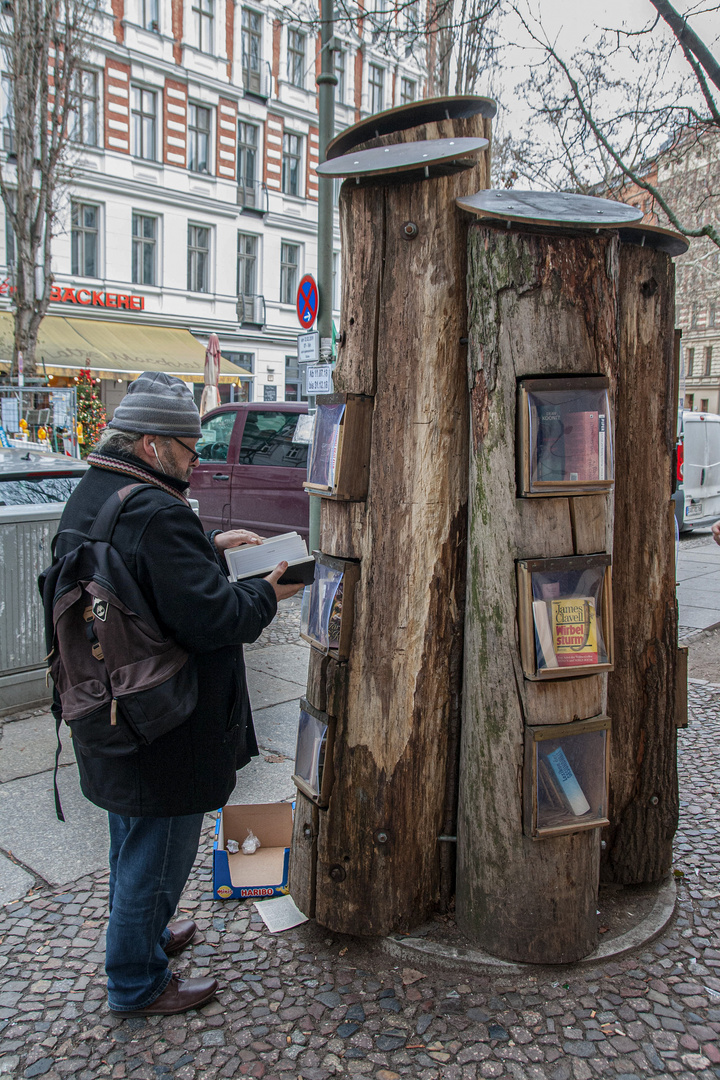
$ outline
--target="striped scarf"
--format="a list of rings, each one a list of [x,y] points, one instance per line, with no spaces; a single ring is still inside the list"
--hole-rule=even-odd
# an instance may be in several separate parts
[[[133,462],[115,457],[106,456],[98,452],[91,452],[88,456],[87,460],[90,465],[110,471],[127,475],[137,480],[154,485],[189,506],[189,503],[185,495],[144,468],[140,464],[136,465]]]

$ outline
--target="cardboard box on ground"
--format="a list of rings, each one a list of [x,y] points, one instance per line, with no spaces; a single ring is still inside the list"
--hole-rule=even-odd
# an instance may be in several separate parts
[[[228,805],[218,812],[213,850],[213,892],[218,899],[265,897],[284,895],[288,892],[289,855],[292,835],[293,807],[289,802],[268,804]],[[226,849],[227,840],[235,840],[241,848],[249,828],[262,844],[254,854],[248,856],[241,851],[230,854]]]

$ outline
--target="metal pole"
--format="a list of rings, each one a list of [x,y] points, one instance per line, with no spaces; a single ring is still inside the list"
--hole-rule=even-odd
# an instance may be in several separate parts
[[[333,244],[333,182],[331,178],[318,177],[318,284],[319,302],[318,329],[320,337],[320,362],[330,363],[332,340],[332,266]],[[334,89],[338,81],[334,71],[334,58],[331,46],[333,34],[333,0],[321,0],[321,70],[316,79],[318,88],[319,130],[319,162],[325,161],[327,145],[334,136]],[[309,550],[319,549],[320,539],[320,497],[310,496]],[[313,397],[309,403],[310,412],[314,410],[315,401]]]

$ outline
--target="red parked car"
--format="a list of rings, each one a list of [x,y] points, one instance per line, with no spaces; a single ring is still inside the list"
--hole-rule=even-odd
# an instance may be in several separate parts
[[[207,413],[201,420],[202,433],[196,449],[201,458],[191,477],[190,497],[198,499],[201,519],[206,529],[246,528],[266,537],[294,530],[307,540],[309,527],[309,501],[302,485],[307,476],[307,420],[307,404],[273,402],[227,404]]]

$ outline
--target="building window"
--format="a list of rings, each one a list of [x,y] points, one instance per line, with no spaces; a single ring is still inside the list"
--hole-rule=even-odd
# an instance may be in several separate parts
[[[70,136],[73,141],[87,146],[98,147],[98,77],[96,72],[84,70],[75,71],[73,82],[73,105]]]
[[[188,291],[204,293],[209,292],[210,227],[188,224]]]
[[[308,400],[308,396],[302,393],[302,373],[298,364],[298,360],[297,355],[285,356],[285,400],[295,402]]]
[[[685,409],[692,411],[694,406],[694,394],[687,394],[685,397]]]
[[[231,387],[231,401],[240,402],[251,402],[253,398],[253,380],[239,372],[240,383]],[[226,351],[223,349],[222,354],[224,358],[248,372],[253,373],[255,369],[255,354],[247,352]]]
[[[286,304],[295,304],[297,295],[300,245],[283,242],[281,246],[280,297],[280,302]]]
[[[708,411],[709,399],[701,399],[701,402],[700,409],[703,413]]]
[[[692,378],[693,374],[695,351],[694,347],[687,349],[687,355],[686,376]]]
[[[713,346],[706,346],[704,352],[704,374],[706,377],[711,375],[712,371],[712,364]]]
[[[194,19],[197,47],[201,52],[212,53],[213,49],[214,0],[194,0],[192,8]]]
[[[196,172],[209,173],[209,152],[211,117],[209,108],[189,103],[188,108],[188,170]]]
[[[2,79],[2,117],[3,139],[3,150],[8,154],[15,154],[15,132],[14,103],[13,82],[9,76],[3,74]]]
[[[417,0],[410,0],[405,9],[406,30],[405,49],[405,57],[410,56],[417,43],[420,32],[420,24],[421,18]]]
[[[372,63],[369,67],[369,84],[370,112],[375,113],[383,110],[384,100],[384,69]]]
[[[342,50],[336,50],[334,53],[334,72],[338,81],[335,90],[335,99],[337,103],[344,104],[346,93],[346,53]]]
[[[400,104],[404,104],[416,101],[416,90],[417,88],[415,80],[409,78],[403,77],[401,81],[401,87]]]
[[[241,45],[243,86],[246,90],[256,93],[261,93],[262,16],[254,11],[244,8],[242,12],[242,40]]]
[[[240,121],[238,127],[238,186],[244,190],[242,204],[246,206],[253,206],[257,205],[259,193],[256,188],[258,155],[258,126]]]
[[[156,132],[157,118],[156,93],[133,85],[131,89],[132,111],[132,152],[136,157],[152,161],[156,160]]]
[[[301,139],[299,135],[284,133],[283,140],[282,173],[281,186],[283,192],[290,195],[299,196],[300,192]]]
[[[132,279],[133,283],[145,285],[157,285],[156,270],[157,223],[156,217],[133,213],[132,218]]]
[[[716,327],[716,303],[712,301],[709,305],[708,314],[708,326],[712,328]]]
[[[299,88],[304,88],[305,50],[305,35],[297,30],[289,29],[288,34],[288,80],[290,84]]]
[[[697,328],[699,315],[698,314],[698,308],[697,304],[693,304],[691,310],[691,317],[690,322],[691,328]]]
[[[237,292],[238,296],[252,296],[256,294],[257,272],[257,261],[258,241],[256,235],[238,233]]]
[[[140,0],[141,25],[146,30],[154,32],[159,32],[159,17],[158,0]]]
[[[73,275],[94,278],[98,277],[98,226],[99,208],[94,205],[73,202],[71,210],[71,271]]]

